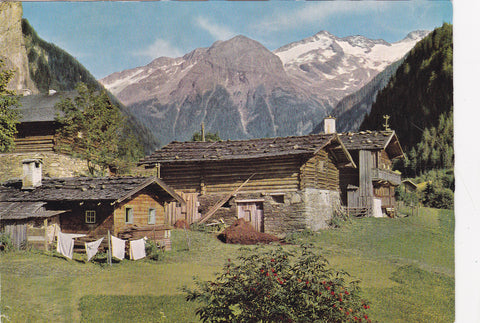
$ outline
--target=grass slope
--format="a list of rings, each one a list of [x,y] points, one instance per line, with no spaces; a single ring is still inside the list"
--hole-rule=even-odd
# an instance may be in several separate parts
[[[72,262],[41,253],[27,252],[8,253],[0,256],[1,290],[0,312],[12,322],[162,322],[163,316],[165,322],[195,322],[195,303],[186,303],[180,289],[184,285],[193,286],[193,275],[203,280],[213,278],[228,258],[235,258],[239,253],[240,246],[222,244],[211,235],[195,232],[185,232],[180,230],[172,232],[173,248],[160,262],[141,260],[136,262],[126,261],[108,266],[83,262],[84,255],[77,255]],[[422,209],[419,216],[396,219],[354,219],[341,228],[314,233],[295,234],[291,239],[296,243],[310,243],[321,248],[333,267],[347,271],[355,278],[360,279],[364,297],[371,302],[371,315],[377,322],[454,322],[454,222],[453,211]],[[297,250],[298,245],[288,245],[288,249]]]

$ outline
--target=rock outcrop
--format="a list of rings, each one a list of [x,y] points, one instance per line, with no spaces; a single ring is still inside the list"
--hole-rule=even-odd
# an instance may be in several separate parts
[[[0,57],[4,60],[5,64],[4,68],[15,70],[15,77],[9,84],[8,88],[14,90],[19,94],[36,94],[38,91],[30,76],[28,63],[28,59],[22,29],[22,18],[23,10],[20,2],[0,2]]]

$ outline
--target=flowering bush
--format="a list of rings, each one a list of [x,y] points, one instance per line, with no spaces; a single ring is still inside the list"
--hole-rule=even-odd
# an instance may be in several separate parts
[[[304,245],[300,256],[295,256],[281,247],[274,250],[267,250],[263,248],[257,248],[253,250],[245,250],[235,263],[229,259],[215,280],[203,282],[195,280],[197,289],[186,289],[188,301],[199,301],[203,303],[196,312],[203,322],[371,322],[367,313],[370,306],[359,297],[358,281],[346,281],[347,273],[329,268],[327,260],[310,247]]]

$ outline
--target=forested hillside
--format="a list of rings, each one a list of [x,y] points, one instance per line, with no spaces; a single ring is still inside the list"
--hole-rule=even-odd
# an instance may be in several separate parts
[[[365,118],[360,129],[381,129],[384,122],[383,115],[390,115],[390,127],[396,131],[405,152],[406,158],[397,162],[395,167],[402,172],[404,178],[410,177],[420,188],[416,193],[408,194],[401,188],[397,191],[399,198],[409,202],[421,201],[424,205],[440,208],[453,208],[454,175],[453,170],[454,159],[453,136],[453,59],[452,24],[444,24],[416,45],[391,79],[386,88],[379,93],[370,113]]]
[[[94,86],[99,90],[101,86],[96,80],[78,61],[69,54],[55,45],[47,42],[40,38],[26,19],[22,19],[22,28],[28,57],[30,74],[40,92],[46,92],[50,89],[58,91],[66,91],[73,90],[79,81]]]
[[[452,24],[445,24],[441,27],[436,29],[414,47],[385,88],[379,93],[370,113],[365,118],[359,129],[381,129],[384,122],[383,115],[390,115],[390,125],[397,133],[405,151],[409,152],[423,140],[421,154],[443,154],[451,142],[447,139],[445,143],[431,139],[432,129],[439,127],[442,114],[443,122],[453,122],[450,114],[453,109],[453,59]],[[453,136],[453,133],[445,133],[440,136]],[[424,156],[425,159],[437,158],[434,156]],[[454,128],[446,126],[445,130],[449,131]],[[443,166],[435,162],[431,166]]]

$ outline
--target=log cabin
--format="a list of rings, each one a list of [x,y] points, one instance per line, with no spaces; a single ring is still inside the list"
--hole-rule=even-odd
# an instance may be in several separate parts
[[[17,153],[32,152],[52,152],[56,150],[56,141],[55,134],[60,125],[55,120],[58,111],[54,108],[56,104],[67,98],[72,99],[79,94],[75,91],[69,91],[69,92],[42,94],[24,96],[20,97],[18,110],[20,114],[20,122],[17,126],[17,133],[15,139],[15,147],[13,152]]]
[[[316,230],[328,227],[331,219],[340,207],[339,169],[343,167],[357,167],[344,145],[336,134],[277,138],[208,142],[173,142],[165,146],[138,163],[146,168],[154,170],[162,181],[182,194],[187,204],[186,221],[190,223],[197,222],[202,223],[220,221],[231,224],[238,218],[243,218],[251,223],[257,231],[283,236],[289,232],[307,229]],[[167,216],[169,223],[173,224],[184,215],[169,209]]]
[[[42,178],[41,173],[41,161],[32,159],[23,161],[24,175],[22,181],[15,180],[4,183],[0,188],[0,210],[2,231],[10,234],[18,247],[24,241],[42,240],[44,244],[51,244],[56,234],[45,235],[45,239],[31,238],[31,232],[35,232],[42,228],[44,232],[51,232],[53,228],[64,233],[86,234],[88,239],[93,240],[106,236],[108,231],[116,237],[134,239],[146,236],[165,244],[168,250],[170,228],[165,221],[165,204],[173,201],[182,206],[185,202],[172,188],[156,177],[96,177]]]
[[[404,158],[403,151],[397,136],[394,130],[337,133],[358,167],[354,168],[340,168],[340,177],[341,197],[343,205],[347,206],[347,210],[354,215],[363,215],[379,217],[386,216],[393,217],[396,211],[395,188],[401,184],[401,174],[392,170],[393,159]],[[325,119],[325,124],[324,128],[327,133],[335,133],[335,119],[331,117]]]

